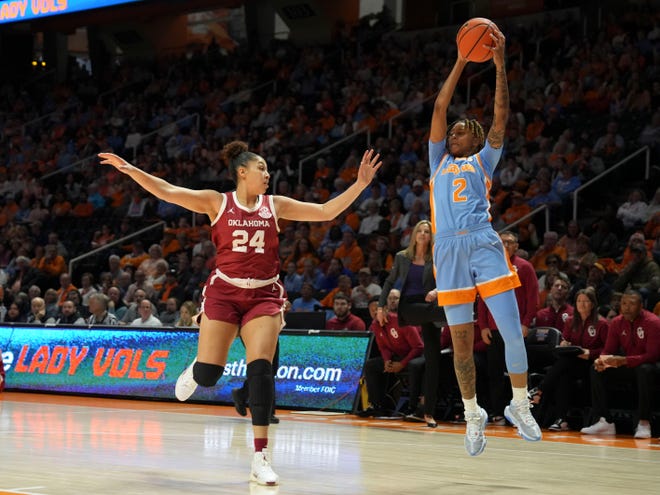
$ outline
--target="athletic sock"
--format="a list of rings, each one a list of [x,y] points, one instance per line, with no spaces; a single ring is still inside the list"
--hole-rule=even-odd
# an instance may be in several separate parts
[[[476,396],[471,399],[462,399],[464,406],[465,413],[466,412],[474,412],[478,411],[478,406]]]
[[[520,388],[512,387],[513,396],[513,400],[517,402],[522,402],[527,400],[528,398],[527,393],[527,389],[526,387]]]
[[[260,452],[264,449],[267,448],[268,442],[268,438],[254,438],[254,442],[255,452]]]

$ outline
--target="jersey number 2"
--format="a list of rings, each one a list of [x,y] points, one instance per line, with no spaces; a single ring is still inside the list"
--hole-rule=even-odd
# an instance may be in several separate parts
[[[246,253],[248,249],[248,246],[254,248],[255,253],[264,253],[265,239],[265,231],[261,230],[256,231],[250,239],[249,236],[249,232],[242,230],[233,230],[233,236],[232,251],[242,253]]]
[[[467,201],[467,197],[462,194],[467,184],[466,180],[463,178],[455,178],[452,183],[453,187],[453,202],[463,202]]]

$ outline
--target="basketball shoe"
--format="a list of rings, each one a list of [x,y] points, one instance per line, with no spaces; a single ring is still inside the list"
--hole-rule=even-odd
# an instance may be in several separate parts
[[[530,405],[527,400],[519,401],[512,400],[509,405],[505,407],[504,414],[507,420],[515,426],[517,427],[519,435],[524,439],[528,441],[537,441],[541,440],[542,436],[541,430],[532,414],[530,410]]]
[[[616,435],[616,428],[614,422],[610,423],[602,416],[597,422],[590,426],[582,428],[580,431],[582,434],[593,435]]]
[[[470,456],[476,456],[482,453],[485,448],[487,441],[485,435],[485,428],[488,420],[488,416],[486,412],[483,408],[479,407],[478,411],[470,412],[465,411],[466,429],[464,444],[466,450]]]
[[[260,485],[273,486],[278,484],[279,478],[277,474],[273,470],[271,466],[269,453],[266,448],[263,451],[254,453],[251,468],[251,473],[250,480],[255,482]]]
[[[175,388],[175,396],[180,401],[186,401],[195,391],[198,385],[193,378],[193,367],[196,361],[196,358],[180,375],[177,380]]]

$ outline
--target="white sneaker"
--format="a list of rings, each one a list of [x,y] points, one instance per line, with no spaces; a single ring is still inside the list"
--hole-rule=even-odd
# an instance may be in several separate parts
[[[486,412],[483,408],[479,408],[476,412],[465,412],[466,430],[464,444],[466,450],[470,456],[476,456],[482,453],[485,448],[487,441],[485,435],[485,428],[488,420],[488,416]]]
[[[198,385],[193,378],[193,367],[196,361],[196,358],[181,374],[178,378],[175,387],[175,396],[180,401],[186,401],[195,391]]]
[[[277,474],[272,469],[270,462],[270,456],[268,451],[265,448],[263,451],[254,453],[254,455],[251,467],[251,473],[250,480],[255,482],[260,485],[273,486],[278,484],[279,478]]]
[[[537,441],[541,440],[542,436],[541,430],[532,414],[531,414],[529,402],[527,400],[521,401],[512,400],[509,405],[505,407],[504,414],[507,420],[517,427],[519,435],[524,439],[528,441]]]
[[[651,438],[651,429],[649,424],[643,424],[639,423],[636,428],[635,431],[634,438],[639,439],[647,439]]]
[[[599,421],[588,427],[584,427],[579,431],[583,434],[592,435],[616,435],[616,428],[614,423],[610,423],[606,421],[604,417],[600,417]]]

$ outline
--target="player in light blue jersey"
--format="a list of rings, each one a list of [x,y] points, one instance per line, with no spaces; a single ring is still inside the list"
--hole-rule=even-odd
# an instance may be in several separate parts
[[[514,289],[521,284],[511,265],[501,240],[490,224],[489,193],[493,172],[501,156],[509,108],[509,100],[505,66],[505,37],[498,29],[493,35],[493,59],[496,70],[496,80],[493,123],[485,140],[482,125],[475,120],[461,119],[448,126],[446,118],[447,109],[461,74],[468,61],[459,54],[455,64],[436,99],[431,124],[429,148],[432,226],[434,230],[434,261],[439,305],[444,306],[451,333],[454,350],[454,365],[465,408],[466,429],[465,446],[470,455],[479,455],[486,446],[485,429],[487,414],[476,402],[476,374],[473,356],[474,320],[473,309],[477,293],[482,297],[490,310],[505,341],[507,366],[513,389],[513,399],[505,411],[506,418],[516,426],[521,436],[530,441],[541,440],[541,432],[530,411],[527,396],[527,358]]]

